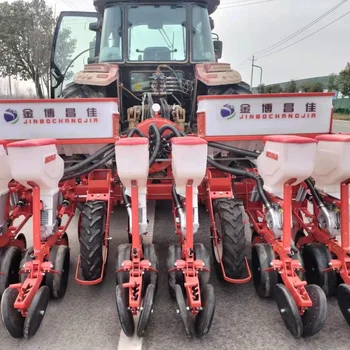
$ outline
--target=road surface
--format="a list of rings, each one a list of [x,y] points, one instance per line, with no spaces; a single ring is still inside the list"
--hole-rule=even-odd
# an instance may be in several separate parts
[[[115,255],[118,244],[127,242],[126,228],[128,223],[124,207],[116,208],[111,221],[111,248],[106,278],[102,284],[88,287],[77,284],[74,279],[78,253],[78,244],[75,220],[68,231],[71,248],[70,277],[67,292],[63,300],[59,301],[51,300],[42,324],[36,336],[29,340],[17,340],[10,337],[0,323],[0,348],[6,350],[20,349],[35,350],[96,350],[100,349],[109,350],[209,350],[213,349],[228,350],[262,349],[273,350],[348,349],[350,330],[333,298],[328,301],[328,313],[325,326],[314,338],[296,340],[289,333],[283,323],[274,301],[257,298],[252,282],[242,285],[232,285],[218,280],[212,265],[211,283],[214,285],[216,297],[216,312],[210,333],[202,340],[186,338],[180,318],[176,313],[176,305],[170,298],[167,285],[166,254],[168,244],[176,243],[170,203],[157,201],[155,209],[154,202],[149,205],[150,223],[154,233],[153,239],[160,263],[159,286],[153,313],[146,336],[142,339],[129,339],[122,334],[116,312],[115,301]],[[209,234],[209,217],[201,207],[200,214],[200,229],[195,240],[203,242],[210,251]],[[350,132],[350,124],[336,121],[334,131]],[[27,226],[25,233],[29,241],[31,227]],[[246,234],[248,243],[251,235],[247,227]],[[250,259],[250,250],[247,243],[247,254]]]

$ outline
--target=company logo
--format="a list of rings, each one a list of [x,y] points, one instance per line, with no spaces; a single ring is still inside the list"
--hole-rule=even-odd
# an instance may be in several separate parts
[[[19,120],[19,116],[16,110],[11,109],[7,109],[4,114],[4,118],[7,123],[16,124]]]
[[[236,114],[235,108],[234,106],[229,104],[225,104],[221,109],[221,116],[226,119],[232,119]]]

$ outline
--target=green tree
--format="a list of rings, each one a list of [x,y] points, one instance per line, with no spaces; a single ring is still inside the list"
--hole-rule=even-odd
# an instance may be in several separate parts
[[[329,75],[327,83],[327,89],[330,91],[334,90],[338,90],[338,82],[337,75],[334,73],[333,73]]]
[[[17,0],[11,3],[5,2],[0,4],[0,76],[16,76],[25,81],[30,80],[34,81],[37,97],[44,98],[43,84],[48,91],[49,86],[50,54],[54,27],[56,21],[51,9],[46,4],[44,0],[34,0],[27,2],[21,0]],[[76,43],[71,39],[70,44],[64,53],[73,52]],[[61,56],[60,60],[66,60],[68,56]]]
[[[339,91],[345,96],[350,96],[350,63],[348,62],[346,67],[340,72],[338,81],[339,85]]]
[[[283,91],[282,87],[278,84],[273,84],[266,87],[266,93],[281,93]]]
[[[262,94],[265,93],[266,93],[266,88],[265,84],[262,84],[258,86],[258,92]]]
[[[291,80],[287,86],[286,87],[284,91],[286,92],[293,93],[297,92],[297,85],[295,81],[296,80]]]

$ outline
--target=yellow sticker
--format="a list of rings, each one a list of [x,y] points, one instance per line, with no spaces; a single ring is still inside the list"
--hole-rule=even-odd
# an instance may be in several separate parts
[[[134,84],[133,89],[134,87],[134,91],[141,91],[142,90],[142,86],[139,82],[138,84]]]

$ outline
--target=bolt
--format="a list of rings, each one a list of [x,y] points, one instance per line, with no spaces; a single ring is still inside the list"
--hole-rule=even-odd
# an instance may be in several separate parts
[[[151,262],[149,262],[149,266],[151,266]]]
[[[177,262],[176,263],[175,261],[174,266],[177,266]]]
[[[329,262],[329,266],[332,266],[332,262]]]
[[[124,264],[123,261],[121,265],[123,268]]]
[[[152,315],[154,310],[152,309],[151,309],[151,310]]]
[[[186,310],[190,310],[190,309],[187,305]]]
[[[177,314],[181,312],[180,311],[178,308],[176,311]]]
[[[43,310],[41,310],[40,313],[42,316],[44,315],[45,311]]]
[[[283,313],[287,310],[283,308],[279,311],[282,313]]]

